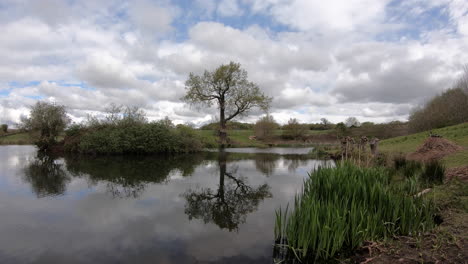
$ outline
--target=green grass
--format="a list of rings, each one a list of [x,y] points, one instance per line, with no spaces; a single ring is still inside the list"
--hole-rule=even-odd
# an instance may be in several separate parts
[[[468,165],[468,123],[464,123],[458,125],[432,130],[433,133],[438,134],[449,140],[450,140],[465,148],[464,150],[450,155],[443,159],[444,164],[448,167],[453,167],[465,165]],[[381,151],[389,153],[407,153],[414,152],[418,147],[422,145],[424,141],[429,135],[429,131],[398,137],[387,139],[380,142],[379,147]]]
[[[33,144],[32,140],[29,134],[30,133],[21,133],[17,134],[5,136],[0,137],[0,145],[16,145]]]

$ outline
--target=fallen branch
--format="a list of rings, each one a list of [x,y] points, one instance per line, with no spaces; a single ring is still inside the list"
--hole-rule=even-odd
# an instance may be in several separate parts
[[[431,191],[431,188],[426,188],[428,189],[425,189],[417,194],[413,196],[415,197],[419,197]]]

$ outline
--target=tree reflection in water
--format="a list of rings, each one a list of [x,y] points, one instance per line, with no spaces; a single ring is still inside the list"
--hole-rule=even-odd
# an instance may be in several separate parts
[[[204,159],[203,155],[192,154],[188,155],[148,156],[113,156],[91,157],[66,157],[67,170],[74,176],[79,177],[85,177],[88,181],[90,185],[95,185],[101,182],[106,184],[107,192],[115,198],[138,198],[144,191],[148,184],[157,183],[164,183],[168,181],[168,177],[172,172],[177,171],[183,176],[188,176],[192,174],[194,170]]]
[[[71,181],[71,177],[67,174],[63,164],[55,157],[39,152],[36,157],[36,158],[24,168],[24,180],[30,183],[33,191],[39,198],[49,196],[61,195],[65,192],[67,183]]]
[[[188,216],[190,220],[194,218],[201,219],[206,223],[213,222],[222,229],[227,229],[230,231],[237,230],[239,225],[245,222],[247,214],[255,211],[261,201],[272,196],[268,185],[264,184],[255,188],[248,185],[244,178],[236,178],[234,175],[237,170],[227,171],[227,153],[221,150],[219,154],[218,162],[219,168],[219,185],[217,191],[215,192],[208,188],[199,190],[188,189],[183,195],[186,200],[185,212]]]

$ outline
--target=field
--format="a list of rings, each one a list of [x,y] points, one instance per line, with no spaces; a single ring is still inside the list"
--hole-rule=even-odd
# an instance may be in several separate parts
[[[10,135],[0,136],[0,145],[26,145],[31,144],[33,143],[28,133],[17,133],[19,134],[14,134]]]
[[[437,134],[447,139],[452,141],[461,146],[464,147],[464,150],[450,155],[443,159],[443,160],[447,167],[456,167],[466,165],[468,165],[468,123],[465,123],[457,125],[432,130],[432,134]],[[402,153],[406,154],[414,151],[423,144],[424,140],[429,136],[429,131],[403,136],[387,139],[380,142],[379,147],[382,152],[393,153]]]

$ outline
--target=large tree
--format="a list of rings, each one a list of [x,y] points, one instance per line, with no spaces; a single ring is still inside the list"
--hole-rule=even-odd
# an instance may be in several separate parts
[[[242,69],[239,63],[230,62],[229,64],[220,66],[212,72],[206,71],[201,75],[190,73],[189,77],[185,84],[187,93],[182,99],[188,103],[209,106],[216,102],[219,110],[219,120],[220,128],[219,133],[221,146],[225,146],[227,142],[227,138],[226,123],[239,115],[244,115],[250,110],[255,107],[259,107],[265,110],[268,109],[271,98],[263,94],[258,86],[247,79],[248,75],[246,70]]]

